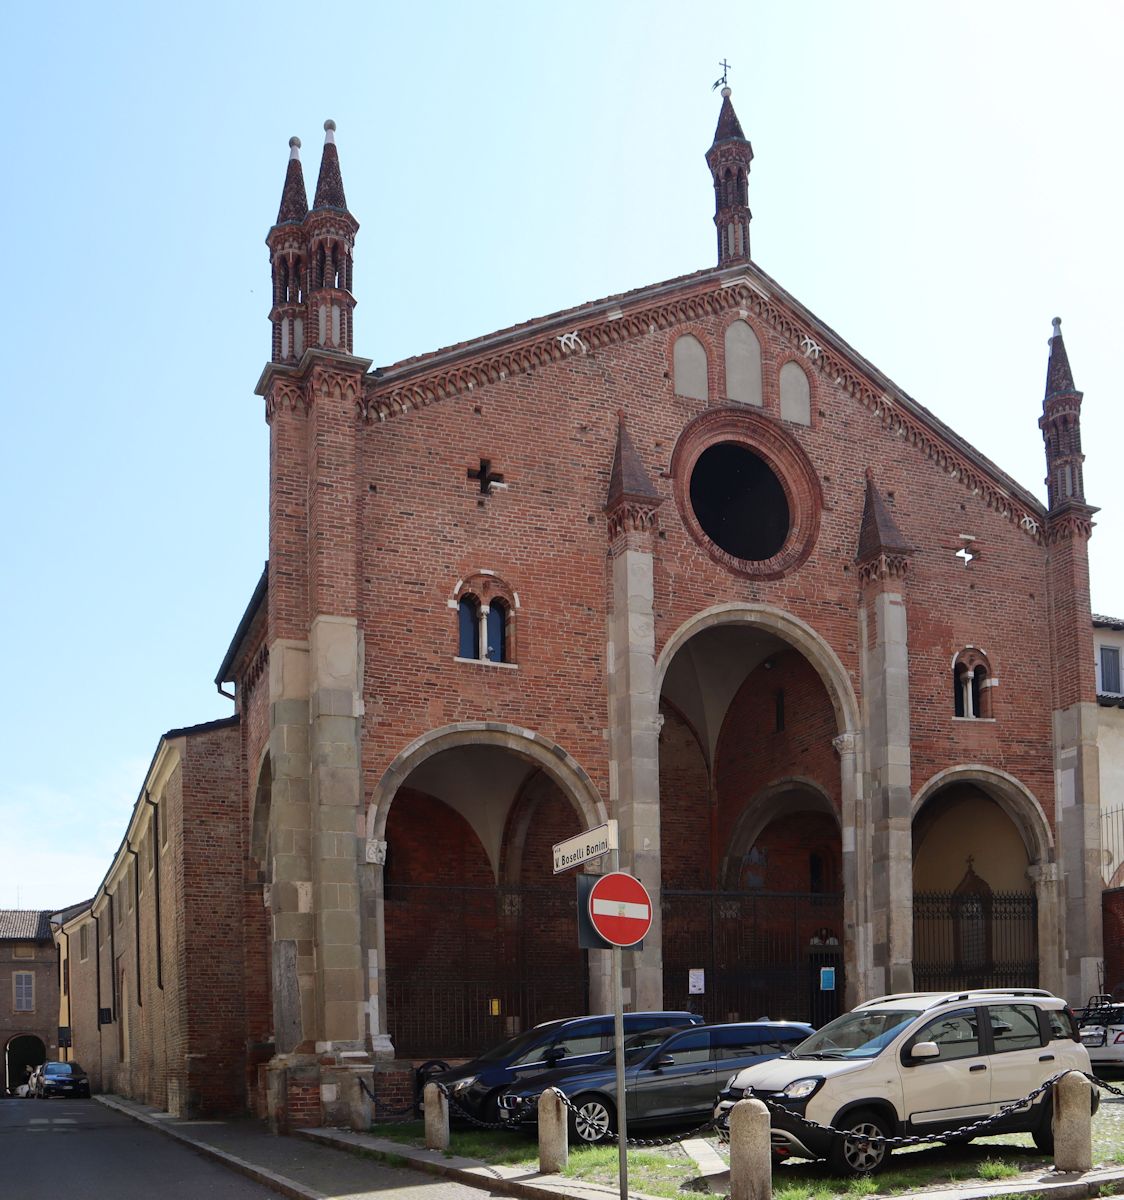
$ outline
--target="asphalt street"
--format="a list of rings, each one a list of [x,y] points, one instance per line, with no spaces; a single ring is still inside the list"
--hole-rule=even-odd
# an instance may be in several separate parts
[[[277,1193],[230,1170],[94,1101],[75,1099],[29,1100],[0,1098],[0,1196],[7,1200],[142,1200],[266,1200],[277,1200]]]

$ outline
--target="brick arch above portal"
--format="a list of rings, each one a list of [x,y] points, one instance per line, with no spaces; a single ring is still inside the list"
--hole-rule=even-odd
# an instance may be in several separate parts
[[[553,779],[589,829],[607,820],[607,808],[590,776],[571,755],[553,741],[536,732],[501,722],[462,722],[431,731],[417,738],[400,752],[385,770],[371,794],[366,816],[366,830],[368,840],[384,838],[388,813],[396,795],[415,769],[442,752],[469,746],[486,746],[508,751],[538,766]]]
[[[1031,866],[1055,861],[1055,846],[1052,828],[1043,807],[1031,791],[1015,777],[1001,770],[981,764],[964,764],[937,772],[916,791],[911,808],[911,825],[915,824],[923,807],[941,791],[955,784],[973,784],[992,799],[1011,820],[1020,834]]]
[[[676,655],[691,638],[705,629],[723,625],[751,625],[771,632],[801,653],[812,665],[823,682],[832,704],[838,733],[859,733],[861,726],[858,702],[847,672],[838,656],[825,639],[803,620],[774,606],[762,603],[730,602],[710,607],[689,618],[670,636],[657,657],[655,694],[661,694],[667,672]]]

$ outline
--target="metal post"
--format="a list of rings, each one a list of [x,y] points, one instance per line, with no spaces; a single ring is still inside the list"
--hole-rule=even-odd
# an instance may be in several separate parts
[[[627,1101],[624,1062],[622,948],[615,944],[612,948],[612,958],[615,1058],[616,1075],[619,1190],[620,1200],[628,1200],[627,1121]],[[613,849],[611,853],[611,871],[619,871],[619,849]]]

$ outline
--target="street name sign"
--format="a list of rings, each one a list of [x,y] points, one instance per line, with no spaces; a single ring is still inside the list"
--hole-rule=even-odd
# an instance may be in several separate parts
[[[559,843],[553,846],[553,872],[557,874],[617,849],[617,821],[611,820],[603,824]]]
[[[643,884],[633,876],[618,871],[607,874],[598,879],[589,893],[589,915],[596,932],[614,946],[627,947],[642,941],[650,930],[653,917],[651,900]]]

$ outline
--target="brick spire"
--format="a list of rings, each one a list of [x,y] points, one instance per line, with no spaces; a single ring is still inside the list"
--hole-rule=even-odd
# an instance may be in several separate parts
[[[332,119],[324,122],[325,140],[314,201],[313,209],[334,208],[347,212],[347,207],[337,149],[334,136],[336,125]]]
[[[304,226],[309,211],[300,155],[301,140],[294,136],[289,140],[290,154],[277,221],[267,235],[272,273],[272,303],[269,316],[272,326],[272,361],[292,364],[300,359],[306,344],[306,301],[309,257],[307,236]]]
[[[319,176],[313,206],[304,223],[309,245],[310,284],[309,289],[309,325],[306,338],[310,346],[351,354],[353,350],[353,311],[356,302],[353,293],[353,252],[358,223],[347,209],[335,139],[336,124],[332,119],[324,122],[325,140]]]
[[[718,244],[718,263],[720,267],[750,261],[749,225],[752,215],[748,206],[748,177],[753,156],[752,146],[745,136],[731,101],[731,88],[724,86],[721,93],[723,99],[713,143],[705,156],[711,171],[715,193],[715,222]]]
[[[276,224],[301,223],[308,212],[308,203],[300,155],[301,140],[293,136],[290,140],[290,157],[286,173],[282,197]]]
[[[663,501],[648,476],[627,430],[623,411],[618,411],[618,435],[605,507],[608,516],[611,536],[628,529],[641,530],[651,528],[657,508]]]
[[[1085,506],[1083,483],[1083,468],[1084,456],[1081,448],[1080,411],[1083,394],[1076,389],[1060,329],[1061,319],[1056,317],[1053,321],[1053,333],[1049,340],[1050,351],[1042,417],[1038,421],[1044,437],[1047,463],[1048,510],[1052,514],[1067,506]]]
[[[855,560],[860,569],[860,577],[865,580],[884,577],[888,575],[899,576],[905,573],[907,556],[913,553],[913,548],[903,535],[873,482],[873,474],[868,467],[866,474],[866,487],[863,513],[861,519],[857,553]]]

